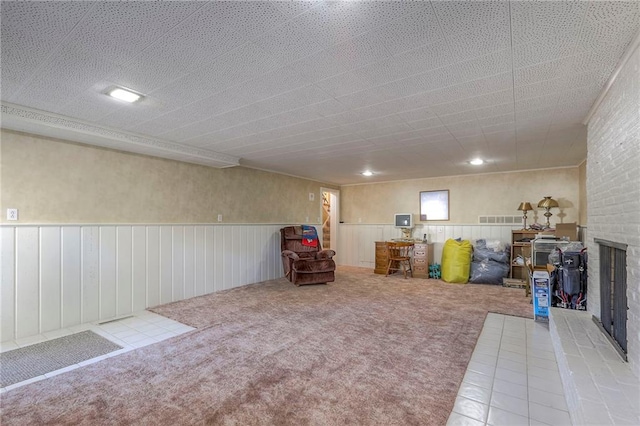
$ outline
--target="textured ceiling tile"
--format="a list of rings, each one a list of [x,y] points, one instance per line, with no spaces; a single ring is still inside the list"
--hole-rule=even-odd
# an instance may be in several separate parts
[[[557,94],[551,94],[540,97],[521,100],[515,102],[515,109],[516,113],[522,112],[530,110],[544,109],[548,109],[550,106],[553,107],[557,104],[557,102],[559,95]]]
[[[478,123],[483,127],[488,126],[510,124],[512,125],[515,121],[515,114],[513,113],[503,115],[487,117],[487,118],[478,119]]]
[[[514,124],[515,123],[512,122],[508,123],[494,124],[482,126],[482,132],[488,137],[489,134],[505,132],[507,132],[513,129],[514,128]]]
[[[155,98],[179,108],[222,91],[241,82],[249,80],[274,70],[279,67],[276,61],[266,53],[252,43],[248,43],[218,58],[212,63],[176,80],[152,93]]]
[[[423,6],[419,4],[410,4],[408,9],[397,2],[363,2],[359,3],[347,2],[321,2],[318,6],[297,17],[297,21],[313,36],[319,39],[325,39],[333,43],[339,43],[384,25],[412,11],[421,9]]]
[[[566,81],[564,77],[551,80],[541,81],[527,85],[516,87],[514,90],[514,96],[517,101],[530,98],[533,98],[556,93],[566,85]]]
[[[397,114],[402,117],[405,121],[409,123],[435,117],[435,113],[433,111],[430,107],[425,107],[406,111],[402,111]]]
[[[472,128],[468,129],[454,129],[449,132],[461,143],[472,143],[474,144],[482,142],[484,143],[484,137],[480,128]]]
[[[512,115],[514,110],[514,106],[513,102],[479,108],[475,110],[477,118],[480,120],[487,118],[504,115],[508,113]]]
[[[495,92],[484,94],[470,99],[470,102],[472,102],[475,108],[481,109],[484,108],[496,107],[500,105],[509,104],[513,105],[514,100],[513,93],[513,88],[502,90]]]
[[[388,135],[392,135],[396,133],[400,133],[414,130],[406,124],[397,124],[391,126],[379,129],[363,129],[357,132],[358,135],[364,138],[370,137],[374,137]]]
[[[506,130],[495,132],[489,132],[485,133],[485,137],[488,145],[498,145],[507,146],[514,143],[516,139],[516,133],[513,127]]]
[[[475,113],[472,109],[468,111],[465,111],[447,115],[439,115],[439,119],[441,120],[443,124],[447,125],[462,122],[467,122],[471,120],[477,121]]]
[[[511,48],[511,40],[510,23],[507,16],[502,15],[498,18],[487,25],[479,27],[472,30],[461,33],[454,33],[447,36],[447,44],[455,55],[460,60],[464,60],[488,54],[488,53]]]
[[[552,61],[534,65],[528,67],[515,69],[514,72],[514,83],[516,87],[532,84],[542,81],[549,80],[565,76],[569,71],[573,61],[574,57],[568,57],[557,59]]]
[[[436,16],[430,4],[425,2],[422,9],[416,10],[409,14],[386,25],[375,31],[379,34],[381,42],[386,49],[390,52],[399,53],[414,49],[423,45],[443,40],[444,37],[441,30]]]
[[[491,21],[508,19],[509,13],[509,2],[498,1],[475,1],[471,2],[465,1],[436,1],[432,3],[442,27],[446,34],[466,32],[473,28],[486,27]]]
[[[236,28],[229,25],[227,8],[234,6],[221,2],[215,3],[211,2],[157,40],[133,59],[125,64],[110,77],[114,82],[133,88],[147,94],[192,71],[214,62],[219,56],[244,44],[251,39],[244,33],[238,33]]]
[[[575,53],[575,46],[571,39],[562,38],[560,39],[535,41],[530,43],[514,46],[513,51],[513,63],[515,68],[522,68],[545,62],[570,56]]]
[[[575,38],[579,32],[590,2],[582,1],[561,2],[557,1],[513,1],[511,5],[511,13],[513,40],[515,46],[529,43],[536,40],[542,40],[546,43],[552,40],[569,39]]]
[[[372,84],[360,73],[356,71],[350,71],[322,80],[315,82],[314,84],[322,89],[332,96],[337,97],[353,93],[372,87]]]
[[[630,39],[640,28],[640,2],[636,1],[615,1],[601,2],[595,1],[590,3],[577,43],[579,49],[588,51],[601,50],[622,45],[626,45],[626,41]]]
[[[20,101],[12,97],[23,84],[27,83],[43,62],[49,58],[84,15],[95,5],[88,2],[45,2],[37,4],[29,2],[2,2],[2,23],[0,40],[1,44],[2,80],[2,94],[4,99],[13,102]]]
[[[440,126],[424,129],[418,130],[418,133],[423,137],[433,142],[435,136],[447,135],[447,139],[451,136],[447,128],[443,125],[444,126]]]
[[[294,22],[288,22],[287,24],[280,26],[265,34],[255,41],[255,44],[275,58],[279,63],[285,65],[305,57],[326,47],[325,45],[321,43],[312,35],[307,33],[304,28],[298,25]]]

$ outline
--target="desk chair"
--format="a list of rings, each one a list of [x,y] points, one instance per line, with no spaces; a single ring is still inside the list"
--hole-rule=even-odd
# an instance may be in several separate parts
[[[411,263],[411,251],[413,248],[413,243],[407,242],[387,242],[387,248],[389,261],[386,273],[386,277],[393,271],[402,271],[405,279],[407,278],[407,272],[410,272],[413,278],[413,273]]]

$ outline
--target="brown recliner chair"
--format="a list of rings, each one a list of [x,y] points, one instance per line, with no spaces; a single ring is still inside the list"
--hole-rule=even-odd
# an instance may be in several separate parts
[[[302,244],[303,233],[302,226],[288,226],[280,229],[281,237],[281,253],[285,275],[287,279],[296,285],[317,284],[336,281],[334,273],[336,267],[335,262],[332,258],[337,253],[333,250],[323,250],[319,241],[316,247],[310,247]]]

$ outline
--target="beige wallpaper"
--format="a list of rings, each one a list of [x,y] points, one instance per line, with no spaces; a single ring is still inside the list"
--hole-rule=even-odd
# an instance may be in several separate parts
[[[343,186],[341,190],[341,220],[347,223],[391,223],[395,212],[409,212],[414,214],[414,220],[419,224],[419,192],[424,191],[448,189],[450,193],[450,221],[440,223],[478,224],[478,215],[519,215],[517,208],[521,201],[530,201],[537,211],[537,203],[545,196],[551,196],[560,203],[560,209],[552,209],[551,225],[560,219],[564,222],[577,222],[579,218],[579,178],[578,167],[520,172],[487,174],[410,180],[386,183]],[[542,213],[528,212],[528,225],[535,221],[544,223],[545,219]]]
[[[2,222],[6,222],[6,208],[19,208],[19,223],[217,223],[217,215],[222,213],[223,223],[318,223],[321,212],[320,187],[338,188],[332,185],[241,167],[220,169],[88,146],[6,130],[1,130],[0,167]],[[315,193],[315,201],[309,201],[310,192]]]

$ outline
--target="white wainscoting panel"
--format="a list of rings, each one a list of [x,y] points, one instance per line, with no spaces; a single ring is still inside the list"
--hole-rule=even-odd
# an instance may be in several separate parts
[[[338,244],[336,262],[341,265],[357,266],[371,268],[375,268],[375,242],[389,240],[402,237],[402,231],[389,224],[339,224],[338,233]],[[512,229],[520,229],[520,226],[508,225],[462,224],[464,225],[418,225],[413,229],[412,238],[422,238],[426,233],[428,241],[434,243],[434,258],[437,263],[441,263],[442,248],[446,240],[452,238],[461,238],[473,241],[477,239],[497,240],[510,244]]]
[[[244,285],[282,277],[279,230],[283,225],[274,224],[256,225],[4,225],[0,226],[0,314],[1,318],[0,341],[13,340],[88,322],[102,321],[125,316],[148,307]]]

